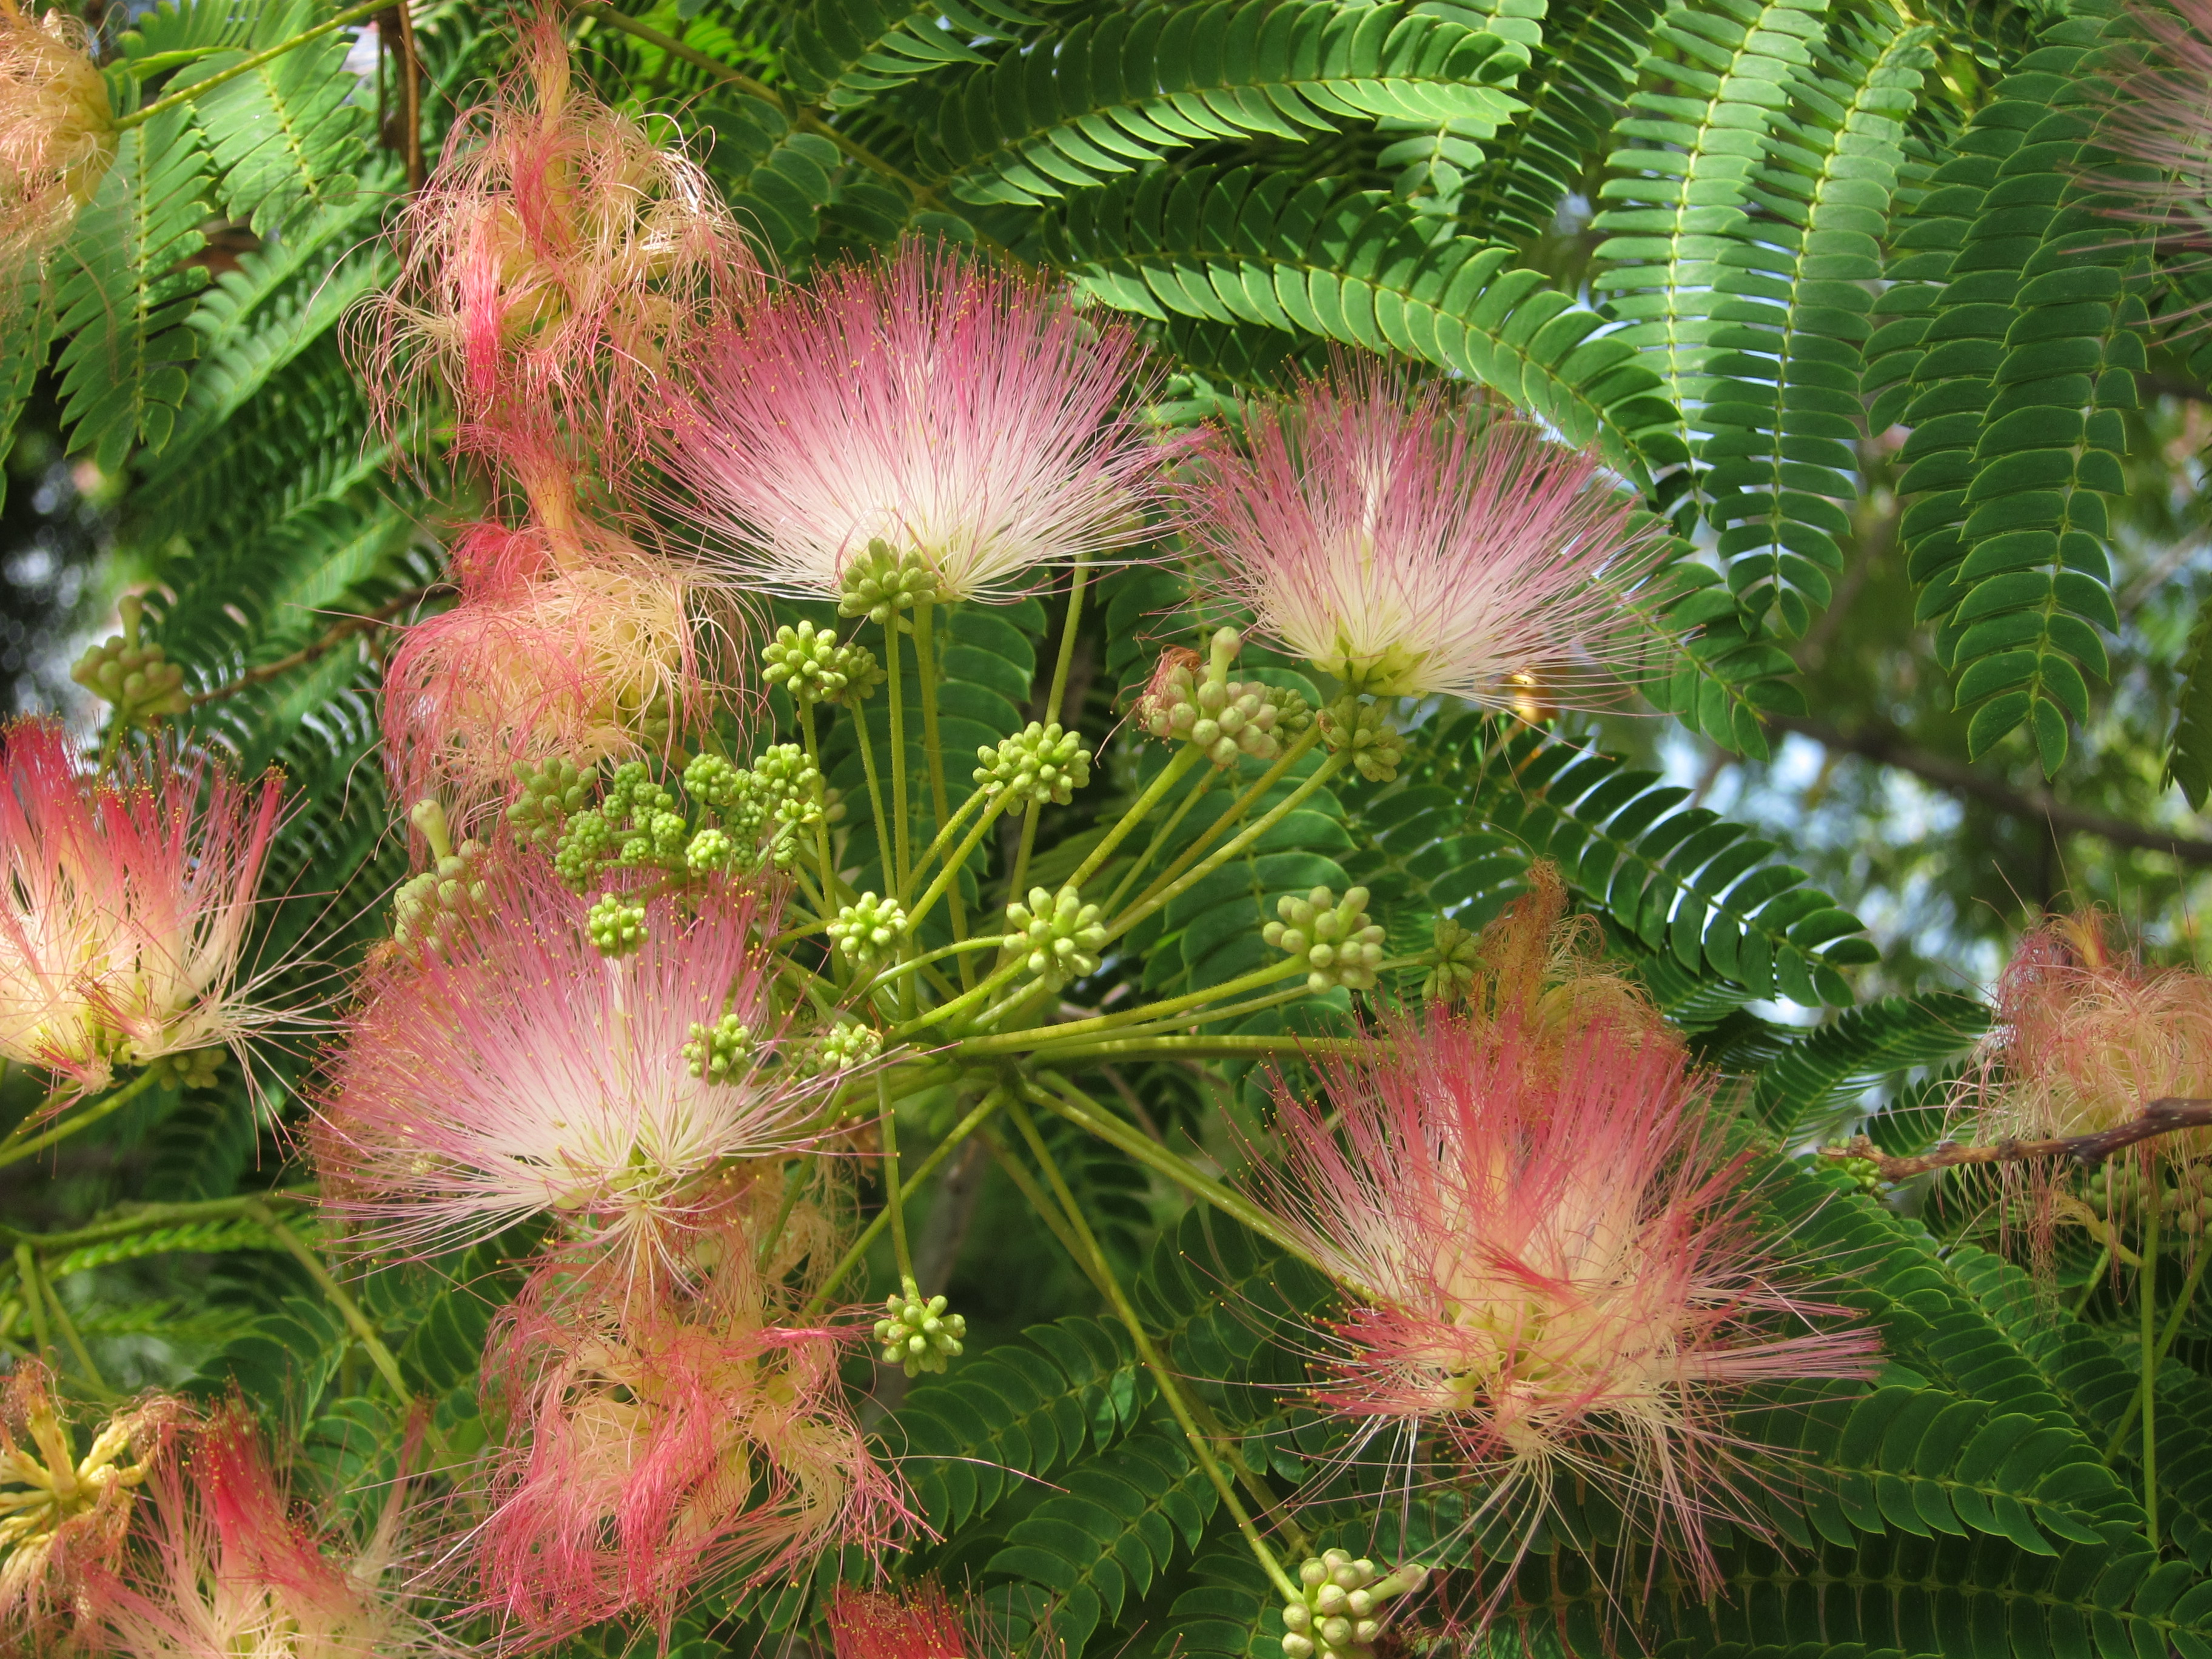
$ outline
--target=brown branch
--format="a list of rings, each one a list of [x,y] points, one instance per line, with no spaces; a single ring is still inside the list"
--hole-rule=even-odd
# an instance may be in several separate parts
[[[1808,737],[1830,749],[1847,752],[1913,774],[1955,795],[1978,800],[2010,817],[2047,823],[2054,831],[2093,835],[2117,845],[2167,854],[2186,863],[2212,865],[2212,840],[2171,834],[2059,801],[2048,790],[2039,786],[2021,788],[1966,764],[1914,748],[1899,733],[1881,729],[1846,732],[1814,720],[1770,714],[1769,724]]]
[[[353,635],[380,626],[395,616],[447,586],[439,581],[407,591],[369,613],[342,618],[318,639],[281,659],[246,672],[237,678],[194,695],[190,701],[194,708],[229,696],[254,685],[269,681],[321,656]]]
[[[2183,1130],[2212,1126],[2212,1098],[2164,1097],[2150,1102],[2135,1118],[2110,1129],[2079,1136],[2027,1140],[2008,1138],[1988,1145],[1964,1146],[1947,1141],[1920,1155],[1888,1156],[1864,1134],[1843,1146],[1820,1148],[1820,1155],[1838,1161],[1856,1160],[1873,1163],[1883,1181],[1900,1181],[1933,1170],[1971,1164],[2019,1163],[2049,1158],[2068,1157],[2082,1165],[2095,1165],[2133,1144]]]

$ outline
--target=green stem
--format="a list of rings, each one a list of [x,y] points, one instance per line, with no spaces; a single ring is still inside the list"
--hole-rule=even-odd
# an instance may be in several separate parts
[[[989,1026],[1007,1017],[1046,988],[1043,979],[1032,980],[978,1017],[975,1024]],[[964,1042],[955,1046],[956,1049],[964,1048]],[[1017,966],[1022,965],[1022,959],[1017,957]],[[1022,1034],[1011,1034],[1018,1037]]]
[[[2196,1293],[2212,1260],[2212,1250],[2201,1243],[2180,1293],[2171,1311],[2154,1357],[2154,1369],[2161,1364],[2179,1336]],[[2121,1421],[2112,1436],[2106,1454],[2108,1459],[2118,1455],[2134,1424],[2141,1405],[2141,1395],[2130,1401]]]
[[[0,1146],[0,1167],[9,1166],[69,1137],[113,1114],[151,1086],[157,1074],[149,1067],[90,1107],[80,1110],[47,1131],[25,1140],[15,1139],[37,1118],[28,1119],[10,1134],[9,1143]]]
[[[1008,1113],[1045,1175],[1061,1207],[1067,1226],[1088,1257],[1097,1280],[1100,1283],[1208,1479],[1264,1571],[1287,1600],[1302,1600],[1302,1592],[1261,1535],[1182,1396],[1178,1380],[1162,1358],[1084,1217],[1082,1212],[1028,1114],[1016,1102],[1008,1102]]]
[[[992,791],[978,787],[947,820],[944,821],[937,835],[915,861],[915,872],[917,876],[944,853],[947,845],[972,810],[980,803],[990,803],[998,799]],[[902,902],[906,896],[902,890],[897,896]]]
[[[1042,801],[1033,795],[1026,808],[1016,858],[1008,881],[1007,892],[1011,898],[1018,896],[1024,892],[1040,820]]]
[[[1185,1011],[1180,1014],[1114,1028],[1115,1036],[1138,1039],[1182,1033],[1200,1024],[1228,1021],[1293,1002],[1313,994],[1305,984],[1298,983],[1289,989],[1222,1006],[1206,1006]],[[1031,1051],[1036,1057],[1048,1059],[1054,1052],[1054,1036],[1061,1027],[1042,1027],[1032,1034],[1039,1039]],[[1077,1048],[1087,1048],[1091,1039],[1079,1035],[1072,1046]],[[1138,1009],[1133,1012],[1148,1015],[1150,1009]]]
[[[1185,796],[1157,833],[1148,837],[1138,852],[1129,871],[1122,878],[1102,908],[1103,914],[1113,915],[1158,849],[1170,843],[1175,832],[1200,800],[1206,797],[1222,774],[1216,769],[1209,768],[1192,791]]]
[[[783,1230],[796,1206],[805,1182],[805,1164],[797,1161],[787,1170],[783,1194],[770,1227],[764,1235],[757,1256],[757,1273],[765,1276]]]
[[[51,1364],[52,1339],[42,1279],[34,1252],[27,1243],[17,1243],[14,1256],[31,1326],[35,1351],[41,1361]]]
[[[830,854],[826,804],[824,812],[814,826],[817,864],[825,915],[836,896],[836,883]],[[798,711],[804,750],[809,763],[819,773],[820,768],[811,702],[801,702]]]
[[[51,1279],[44,1273],[42,1264],[39,1264],[38,1289],[43,1291],[55,1323],[76,1360],[85,1378],[95,1392],[106,1397],[113,1397],[113,1393],[98,1369]]]
[[[1088,553],[1079,555],[1073,565],[1069,598],[1055,667],[1042,720],[1048,725],[1061,719],[1063,700],[1070,676],[1073,654],[1089,571]]]
[[[907,790],[907,755],[903,737],[903,694],[898,618],[895,611],[885,624],[890,759],[891,765],[892,817],[896,864],[893,892],[905,890],[910,879],[910,826]]]
[[[1164,888],[1137,902],[1110,927],[1109,939],[1119,939],[1135,925],[1170,902],[1250,847],[1349,763],[1349,748],[1332,753],[1273,809]]]
[[[909,1041],[917,1034],[987,1000],[989,994],[1024,971],[1024,961],[1018,957],[998,969],[976,986],[915,1018],[894,1027],[887,1041]]]
[[[2159,1261],[2160,1208],[2154,1200],[2148,1208],[2138,1281],[2141,1304],[2139,1335],[2142,1368],[2138,1399],[2142,1422],[2142,1460],[2147,1540],[2154,1553],[2159,1547],[2155,1429],[2155,1379],[2158,1368],[2156,1348],[2156,1278]]]
[[[249,1203],[283,1200],[313,1203],[317,1194],[311,1189],[278,1189],[252,1197],[145,1206],[124,1217],[68,1231],[41,1234],[22,1233],[0,1224],[0,1241],[27,1243],[40,1250],[52,1252],[131,1236],[138,1232],[246,1214]]]
[[[1079,888],[1107,861],[1117,847],[1150,813],[1168,792],[1203,757],[1194,745],[1186,744],[1172,757],[1166,766],[1089,854],[1066,884]]]
[[[1372,1040],[1250,1036],[1170,1036],[1109,1039],[1040,1050],[1042,1056],[1056,1065],[1072,1060],[1152,1058],[1209,1058],[1248,1060],[1276,1055],[1306,1057],[1329,1055],[1354,1058],[1374,1054],[1376,1045]],[[1034,1035],[1048,1036],[1054,1027]]]
[[[1002,935],[957,941],[893,964],[859,988],[856,994],[868,994],[889,986],[892,981],[909,973],[925,969],[931,963],[948,957],[969,954],[981,951],[1002,947],[1006,941]]]
[[[2090,1273],[2084,1282],[2081,1291],[2072,1310],[2073,1316],[2079,1319],[2098,1288],[2112,1260],[2112,1249],[2109,1241],[2104,1244]]]
[[[1023,1091],[1035,1102],[1120,1150],[1263,1237],[1290,1255],[1334,1280],[1338,1276],[1267,1212],[1220,1181],[1207,1175],[1057,1075],[1048,1074],[1042,1080],[1049,1089],[1026,1083]]]
[[[915,633],[918,680],[921,696],[925,746],[930,781],[933,817],[940,840],[948,820],[948,799],[939,724],[939,702],[935,672],[933,602],[924,600],[915,607]],[[955,939],[968,938],[964,899],[955,881],[947,896],[949,917]],[[958,963],[963,986],[969,981],[968,964],[964,957]],[[968,856],[968,849],[963,848],[956,863]]]
[[[274,1214],[264,1201],[255,1200],[246,1202],[243,1212],[261,1224],[301,1266],[335,1308],[399,1401],[405,1401],[414,1397],[395,1359],[359,1306],[331,1273],[318,1254]]]
[[[879,856],[887,891],[898,890],[892,884],[892,842],[890,838],[890,822],[884,811],[878,775],[862,701],[855,697],[849,707],[855,722],[873,821],[878,836]]]
[[[904,1218],[904,1200],[901,1188],[895,1104],[889,1097],[886,1073],[878,1073],[878,1091],[886,1212],[890,1214],[895,1261],[902,1291],[915,1284]]]
[[[1148,904],[1162,889],[1176,880],[1217,839],[1237,822],[1282,779],[1302,757],[1322,740],[1317,725],[1304,734],[1221,811],[1213,822],[1185,848],[1135,901],[1136,907]]]
[[[974,1132],[1008,1100],[1005,1089],[994,1089],[949,1133],[915,1170],[902,1190],[910,1191],[920,1185]],[[796,1317],[802,1322],[825,1307],[841,1281],[865,1256],[872,1244],[890,1222],[891,1206],[888,1205],[861,1232]]]
[[[192,100],[199,94],[249,72],[314,40],[354,22],[363,21],[386,8],[390,0],[368,0],[368,3],[355,6],[310,28],[140,109],[118,116],[112,125],[116,131],[128,130]]]
[[[964,1054],[1036,1047],[1041,1040],[1057,1041],[1114,1032],[1133,1024],[1155,1022],[1173,1012],[1245,993],[1306,971],[1295,959],[1285,958],[1235,980],[1128,1011],[1098,1016],[1033,1031],[988,1034],[963,1040],[958,1048]]]
[[[945,860],[938,876],[917,902],[908,918],[910,938],[915,936],[921,922],[941,896],[948,898],[948,903],[958,904],[957,878],[967,859],[996,818],[1005,797],[1001,794],[993,797],[990,805],[963,838],[960,846]],[[956,937],[964,937],[964,919],[955,911]]]

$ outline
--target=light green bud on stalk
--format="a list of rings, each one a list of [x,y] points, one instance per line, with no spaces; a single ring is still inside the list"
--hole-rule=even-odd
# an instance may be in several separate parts
[[[1091,753],[1082,746],[1079,736],[1055,722],[1048,726],[1033,721],[1023,731],[994,745],[980,746],[977,752],[981,764],[973,772],[973,781],[993,794],[1006,793],[1013,806],[1033,801],[1067,805],[1074,790],[1087,786]]]
[[[764,677],[771,685],[782,684],[801,710],[819,703],[864,700],[884,678],[872,653],[857,644],[841,644],[832,631],[817,629],[811,622],[801,622],[795,629],[788,625],[780,628],[775,639],[764,649]]]
[[[394,941],[406,949],[441,948],[452,933],[483,908],[487,892],[478,870],[487,848],[474,839],[453,845],[441,805],[434,799],[425,799],[410,809],[410,820],[431,846],[433,867],[404,883],[394,896]]]
[[[563,884],[580,895],[589,889],[616,856],[618,836],[600,810],[587,807],[572,816],[556,842],[554,861],[556,873]]]
[[[507,808],[508,819],[530,843],[540,846],[558,840],[569,819],[586,807],[590,795],[587,775],[573,763],[557,756],[535,767],[528,763],[516,763],[514,770],[520,786],[519,797]]]
[[[1056,896],[1042,887],[1031,889],[1027,904],[1011,902],[1006,908],[1010,950],[1026,953],[1026,966],[1053,991],[1097,971],[1107,937],[1099,905],[1083,903],[1075,886],[1063,886]]]
[[[1170,740],[1189,740],[1216,768],[1228,769],[1242,756],[1272,761],[1280,751],[1279,739],[1290,714],[1304,715],[1305,702],[1297,694],[1261,684],[1230,680],[1227,669],[1241,647],[1241,638],[1233,629],[1221,629],[1212,637],[1210,659],[1182,650],[1164,656],[1137,709],[1139,720],[1152,735]]]
[[[726,1084],[745,1069],[755,1050],[752,1029],[732,1014],[726,1014],[712,1025],[694,1023],[690,1028],[690,1039],[680,1050],[692,1075],[711,1084]]]
[[[705,875],[726,872],[735,862],[738,848],[727,833],[717,828],[707,828],[697,831],[690,839],[684,854],[685,866],[695,874]]]
[[[869,891],[861,894],[854,903],[843,907],[826,928],[836,947],[859,968],[872,968],[890,958],[908,927],[905,908],[896,901]]]
[[[819,1036],[814,1050],[814,1068],[817,1075],[828,1075],[864,1066],[881,1053],[882,1041],[880,1034],[870,1026],[845,1023],[831,1028]]]
[[[902,1291],[885,1299],[886,1316],[874,1322],[874,1337],[882,1346],[882,1363],[901,1364],[909,1378],[925,1372],[943,1373],[950,1359],[962,1353],[966,1329],[964,1316],[946,1312],[947,1298],[942,1294],[922,1299],[914,1279],[904,1279]]]
[[[749,775],[738,769],[728,759],[715,754],[702,754],[694,757],[687,765],[682,778],[685,793],[693,801],[720,817],[726,817],[743,802]]]
[[[811,827],[823,819],[823,778],[817,768],[807,759],[802,748],[794,743],[772,746],[755,762],[752,772],[755,790],[774,817],[780,823],[795,827]]]
[[[1387,1601],[1419,1589],[1426,1581],[1427,1571],[1419,1566],[1404,1567],[1386,1574],[1370,1559],[1352,1558],[1346,1551],[1333,1548],[1301,1564],[1298,1571],[1299,1593],[1288,1600],[1281,1615],[1285,1633],[1280,1643],[1285,1659],[1373,1659],[1374,1645],[1382,1634],[1382,1611]]]
[[[1449,1003],[1466,1000],[1480,976],[1481,963],[1478,935],[1451,918],[1439,916],[1434,927],[1431,966],[1423,982],[1422,995],[1429,1001]]]
[[[221,1046],[160,1056],[149,1062],[147,1069],[155,1074],[153,1087],[179,1090],[211,1087],[216,1080],[229,1051]]]
[[[603,802],[603,810],[611,822],[620,822],[626,818],[634,825],[639,825],[656,813],[670,811],[677,805],[673,793],[653,781],[644,762],[631,761],[617,768]]]
[[[71,668],[71,678],[97,696],[116,706],[117,718],[125,725],[145,725],[161,718],[184,714],[191,707],[191,698],[182,690],[183,667],[167,661],[162,646],[141,638],[144,605],[137,594],[123,598],[118,608],[125,632],[87,648]]]
[[[653,866],[667,868],[679,867],[690,836],[690,826],[682,813],[664,810],[653,810],[638,813],[633,832],[623,840],[616,862],[623,867]]]
[[[1404,738],[1391,726],[1382,704],[1360,702],[1348,694],[1318,716],[1324,737],[1333,751],[1350,748],[1354,765],[1362,777],[1378,783],[1394,779],[1405,755]]]
[[[619,894],[608,892],[593,904],[587,915],[587,928],[592,945],[604,956],[612,960],[634,952],[641,947],[646,937],[646,910],[642,905],[628,902]]]
[[[899,613],[935,599],[935,576],[915,550],[898,554],[886,543],[878,538],[847,568],[839,607],[841,616],[862,617],[881,627],[890,627],[895,618],[902,630],[911,631],[911,623]]]
[[[1315,887],[1305,900],[1286,895],[1277,903],[1280,921],[1267,923],[1262,932],[1267,944],[1303,961],[1308,970],[1308,987],[1318,995],[1338,985],[1358,990],[1373,989],[1383,952],[1383,928],[1369,922],[1366,915],[1369,890],[1352,886],[1340,904],[1328,887]]]

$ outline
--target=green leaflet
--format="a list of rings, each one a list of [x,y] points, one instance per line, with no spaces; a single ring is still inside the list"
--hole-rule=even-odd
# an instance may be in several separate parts
[[[722,186],[733,210],[780,255],[788,258],[809,252],[819,233],[820,214],[833,195],[833,179],[842,161],[834,144],[820,135],[794,131],[781,110],[760,99],[715,100],[700,111],[700,122],[715,135],[708,160],[710,170]]]
[[[1707,469],[1701,483],[1732,590],[1749,617],[1788,638],[1798,638],[1832,598],[1831,576],[1844,568],[1836,537],[1850,529],[1844,507],[1857,495],[1856,442],[1864,435],[1859,388],[1869,286],[1881,276],[1881,246],[1901,156],[1904,118],[1914,106],[1933,33],[1879,15],[1861,27],[1838,25],[1839,52],[1823,52],[1792,82],[1789,130],[1771,132],[1750,195],[1772,218],[1736,221],[1713,289],[1704,368],[1712,375],[1697,418],[1708,432],[1698,450]]]
[[[2166,758],[2164,782],[2179,787],[2191,808],[2201,810],[2212,789],[2212,598],[2207,598],[2192,627],[2178,698],[2175,723]]]
[[[1216,0],[1211,3],[1115,12],[1075,25],[1050,55],[1012,56],[948,93],[943,125],[924,144],[930,167],[962,200],[1031,204],[1089,186],[1194,143],[1260,132],[1293,141],[1349,118],[1449,122],[1455,131],[1486,138],[1518,106],[1503,89],[1528,60],[1525,47],[1395,5],[1343,7],[1321,0]]]
[[[1079,289],[1104,304],[1164,321],[1170,315],[1261,325],[1383,351],[1395,351],[1469,375],[1552,422],[1571,443],[1595,444],[1633,477],[1677,454],[1674,413],[1625,342],[1590,337],[1601,320],[1547,286],[1537,273],[1511,268],[1511,252],[1462,237],[1433,243],[1417,213],[1377,192],[1346,191],[1326,179],[1300,187],[1283,173],[1246,167],[1225,173],[1148,171],[1071,198],[1060,228],[1064,259]]]
[[[1017,34],[1035,20],[1001,0],[815,0],[787,14],[782,64],[796,88],[808,99],[833,109],[861,105],[908,81],[951,65],[988,63],[977,43]]]
[[[116,472],[134,444],[143,442],[158,452],[171,436],[187,384],[185,368],[198,350],[196,337],[184,325],[191,295],[206,283],[205,270],[178,264],[200,246],[199,225],[207,210],[208,161],[187,112],[178,109],[119,135],[116,160],[52,263],[56,332],[64,339],[57,367],[72,448],[90,453],[103,471]]]
[[[1850,1093],[1887,1075],[1949,1059],[1969,1049],[1989,1025],[1990,1010],[1979,1000],[1957,993],[1936,992],[1913,997],[1890,997],[1847,1011],[1759,1067],[1749,1111],[1770,1133],[1785,1139],[1832,1103],[1843,1103]]]

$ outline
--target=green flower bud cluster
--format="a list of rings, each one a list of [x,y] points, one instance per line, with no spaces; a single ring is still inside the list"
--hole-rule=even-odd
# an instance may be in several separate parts
[[[1404,738],[1390,725],[1382,704],[1360,702],[1348,695],[1318,716],[1324,737],[1332,750],[1350,750],[1353,763],[1362,777],[1378,783],[1394,779],[1405,755]]]
[[[991,793],[1006,793],[1014,806],[1034,801],[1067,805],[1074,790],[1088,785],[1091,752],[1083,747],[1079,734],[1064,730],[1058,722],[1044,725],[1033,721],[1023,731],[994,745],[980,746],[977,752],[981,764],[973,773],[974,782]]]
[[[894,899],[882,898],[872,891],[862,893],[854,903],[842,907],[826,928],[836,947],[859,968],[872,969],[888,959],[908,928],[905,908]]]
[[[1317,994],[1340,985],[1352,989],[1372,989],[1383,954],[1383,928],[1367,921],[1368,889],[1352,886],[1340,904],[1328,887],[1317,886],[1304,899],[1286,895],[1277,903],[1280,921],[1267,923],[1262,933],[1267,944],[1302,959],[1309,969],[1308,986]]]
[[[752,1029],[732,1014],[726,1014],[712,1025],[694,1023],[690,1028],[690,1039],[680,1050],[692,1076],[712,1084],[726,1084],[745,1070],[755,1049]]]
[[[514,769],[520,787],[519,795],[507,809],[507,818],[528,842],[540,846],[558,839],[571,817],[585,809],[590,799],[590,777],[570,761],[556,757],[535,767],[527,763],[516,763]]]
[[[817,1075],[828,1075],[860,1066],[872,1060],[881,1052],[882,1036],[872,1027],[855,1024],[839,1024],[819,1035],[814,1048],[814,1068]]]
[[[2156,1202],[2164,1223],[2179,1227],[2185,1233],[2197,1233],[2212,1223],[2212,1164],[2174,1170],[2172,1186],[2154,1176],[2147,1183],[2139,1161],[2124,1157],[2102,1163],[2088,1176],[2084,1194],[2086,1202],[2101,1215],[2110,1211],[2138,1215],[2148,1202]]]
[[[1835,1171],[1851,1182],[1860,1192],[1871,1195],[1878,1195],[1884,1185],[1879,1165],[1870,1158],[1846,1158],[1836,1160],[1833,1165]]]
[[[1450,918],[1440,916],[1434,926],[1431,966],[1423,982],[1422,994],[1428,1001],[1449,1003],[1464,1000],[1470,994],[1480,975],[1481,964],[1478,934]]]
[[[701,877],[755,871],[770,861],[783,868],[802,850],[798,832],[842,817],[842,806],[799,744],[771,746],[750,769],[739,768],[720,755],[703,754],[690,760],[681,777],[682,796],[653,781],[641,762],[618,768],[604,798],[596,806],[567,806],[577,786],[556,771],[547,774],[548,783],[563,786],[558,797],[526,792],[532,823],[552,822],[549,798],[566,813],[555,848],[556,872],[574,890],[584,893],[610,868],[656,868],[678,875]]]
[[[848,567],[844,577],[839,606],[840,614],[849,617],[862,617],[879,626],[889,626],[896,617],[901,629],[911,632],[911,623],[898,613],[933,599],[936,594],[936,578],[918,552],[908,550],[902,556],[879,538]]]
[[[618,958],[641,949],[646,937],[646,911],[644,906],[627,902],[620,893],[608,892],[595,902],[587,914],[586,927],[593,946],[605,957]]]
[[[118,607],[125,632],[86,649],[71,668],[71,679],[117,708],[117,717],[126,726],[185,714],[191,702],[182,689],[184,672],[180,665],[168,662],[162,647],[140,638],[144,607],[140,597],[126,596]]]
[[[183,1053],[161,1055],[149,1062],[147,1069],[155,1074],[153,1088],[183,1090],[213,1086],[229,1053],[227,1048],[218,1046]]]
[[[411,950],[443,949],[447,938],[483,907],[487,891],[478,871],[487,850],[477,840],[465,840],[457,847],[452,842],[441,805],[434,799],[424,799],[412,808],[409,817],[431,846],[433,867],[404,883],[394,896],[394,939],[402,947]]]
[[[858,644],[840,644],[832,631],[817,629],[811,622],[801,622],[796,628],[783,626],[764,650],[764,677],[771,685],[783,685],[800,710],[819,703],[866,700],[884,676],[873,653]]]
[[[1371,1559],[1353,1558],[1343,1549],[1333,1548],[1302,1564],[1297,1573],[1302,1592],[1288,1601],[1281,1614],[1285,1633],[1280,1644],[1285,1659],[1371,1659],[1382,1631],[1382,1613],[1387,1601],[1419,1589],[1426,1582],[1427,1570],[1412,1565],[1386,1575]]]
[[[1226,769],[1242,754],[1268,761],[1280,753],[1280,734],[1302,729],[1309,714],[1304,699],[1296,693],[1260,684],[1230,680],[1226,672],[1241,646],[1240,635],[1225,627],[1215,634],[1202,678],[1194,671],[1200,660],[1191,654],[1166,665],[1138,708],[1139,720],[1154,737],[1192,741],[1215,767]]]
[[[1010,902],[1006,908],[1009,949],[1026,952],[1028,970],[1042,978],[1048,989],[1055,990],[1097,971],[1107,937],[1099,905],[1083,903],[1076,887],[1064,885],[1056,895],[1042,887],[1031,889],[1027,904]]]
[[[946,1313],[947,1298],[942,1294],[922,1299],[914,1279],[904,1279],[902,1293],[895,1293],[885,1299],[886,1316],[874,1322],[874,1337],[883,1348],[882,1363],[902,1364],[908,1376],[946,1371],[949,1359],[962,1353],[966,1329],[964,1316]]]

